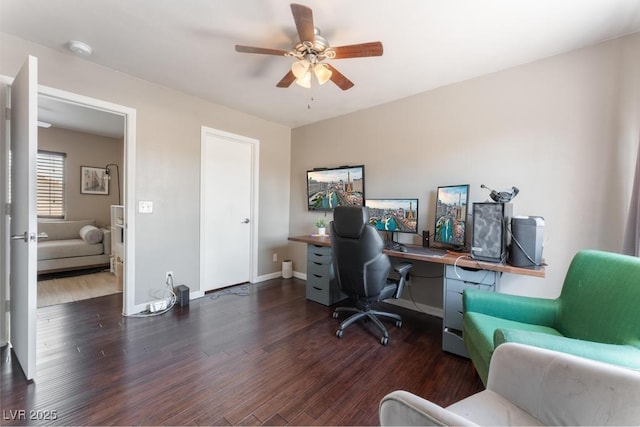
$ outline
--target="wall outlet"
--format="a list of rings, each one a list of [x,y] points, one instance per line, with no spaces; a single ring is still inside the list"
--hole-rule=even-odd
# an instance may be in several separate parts
[[[139,213],[153,213],[153,202],[151,201],[139,201]]]
[[[277,253],[273,253],[273,262],[277,262],[278,258],[278,257]]]

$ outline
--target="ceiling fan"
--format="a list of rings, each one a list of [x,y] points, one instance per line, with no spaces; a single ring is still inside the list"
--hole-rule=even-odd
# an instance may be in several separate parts
[[[294,82],[306,88],[311,88],[312,72],[316,77],[319,83],[323,84],[330,80],[343,90],[347,90],[354,86],[352,82],[329,63],[323,62],[327,60],[377,56],[383,55],[383,47],[381,41],[335,47],[330,47],[326,39],[320,35],[319,30],[314,26],[312,8],[298,4],[291,4],[291,8],[300,41],[288,51],[283,50],[239,45],[235,46],[236,51],[244,53],[251,53],[292,57],[296,59],[288,73],[280,80],[276,86],[282,88],[287,88]]]

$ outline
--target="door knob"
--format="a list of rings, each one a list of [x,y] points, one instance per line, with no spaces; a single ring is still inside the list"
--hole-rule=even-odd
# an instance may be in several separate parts
[[[246,224],[250,222],[251,221],[247,218],[245,218],[244,221],[241,222]]]
[[[24,242],[28,242],[29,240],[29,234],[28,232],[24,232],[24,234],[20,235],[13,235],[11,236],[11,240],[23,240]]]

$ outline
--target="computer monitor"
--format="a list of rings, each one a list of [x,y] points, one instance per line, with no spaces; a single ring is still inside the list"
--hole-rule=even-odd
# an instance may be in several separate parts
[[[467,214],[469,195],[469,184],[461,185],[439,186],[437,189],[436,200],[435,229],[432,239],[435,247],[459,250],[465,248],[467,237]]]
[[[379,231],[411,233],[417,233],[418,229],[418,199],[366,199],[365,204],[369,212],[369,224],[374,226]]]
[[[336,168],[320,168],[307,171],[307,197],[309,210],[321,210],[328,211],[339,205],[346,205],[363,206],[364,202],[364,165],[357,166],[343,166]]]

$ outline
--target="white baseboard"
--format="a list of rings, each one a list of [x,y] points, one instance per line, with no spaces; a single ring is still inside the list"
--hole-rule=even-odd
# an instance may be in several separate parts
[[[276,272],[267,274],[256,277],[255,281],[252,283],[258,283],[282,277],[282,273],[279,271]]]
[[[280,278],[282,277],[282,273],[280,272],[273,272],[275,273],[271,273],[257,277],[255,282],[253,283],[258,283],[269,280]],[[306,274],[294,271],[293,273],[293,277],[304,280],[306,280],[307,275]]]
[[[195,291],[191,292],[190,290],[189,296],[190,300],[192,300],[200,298],[204,296],[205,295],[204,291]]]

